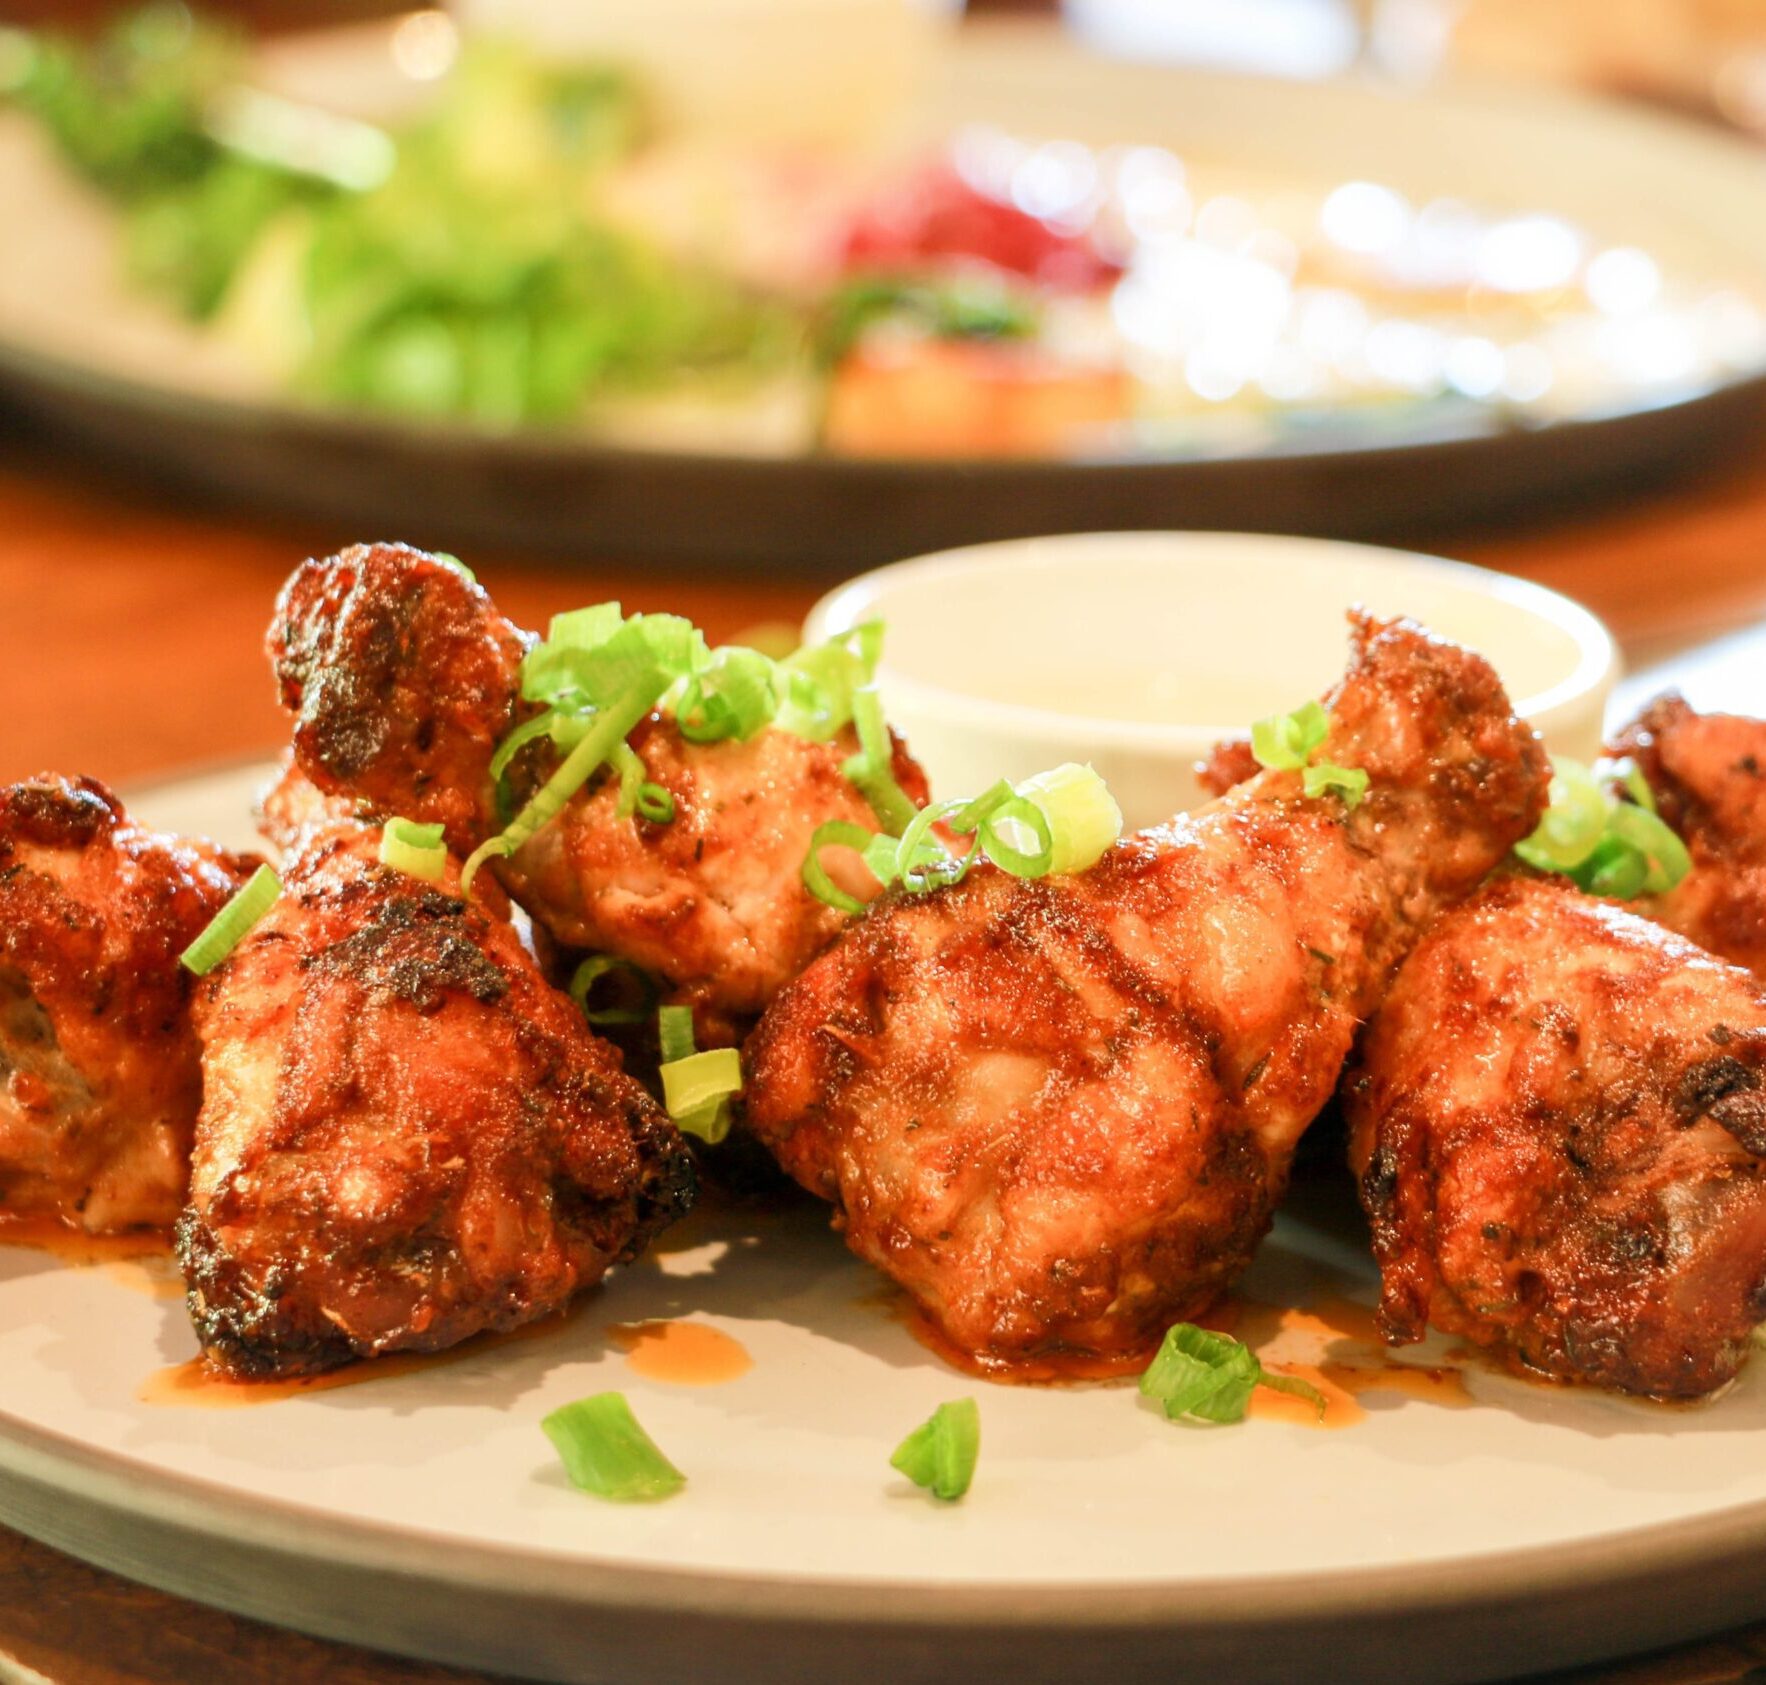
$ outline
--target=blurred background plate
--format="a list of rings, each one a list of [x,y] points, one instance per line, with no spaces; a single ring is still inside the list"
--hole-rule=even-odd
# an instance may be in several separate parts
[[[299,508],[449,547],[475,542],[845,568],[951,544],[1043,532],[1136,527],[1214,527],[1358,536],[1406,531],[1673,469],[1753,430],[1766,408],[1766,374],[1757,366],[1532,424],[1492,406],[1409,410],[1372,439],[1366,425],[1315,425],[1236,450],[1229,439],[1184,447],[1201,454],[964,461],[696,454],[615,448],[567,431],[483,431],[461,424],[421,425],[295,405],[217,356],[201,334],[122,286],[108,213],[67,180],[33,131],[0,123],[0,217],[16,235],[0,265],[0,391],[38,426],[96,447],[117,463],[168,475],[239,500]],[[1281,82],[1095,58],[1043,25],[993,22],[959,31],[915,122],[929,136],[977,120],[1027,135],[1155,144],[1230,160],[1248,170],[1379,181],[1420,200],[1444,195],[1497,209],[1544,210],[1651,252],[1667,267],[1737,279],[1766,298],[1766,173],[1755,148],[1710,129],[1577,95],[1462,83],[1415,94],[1367,81]],[[346,65],[358,87],[392,75],[387,30],[377,27],[277,43],[280,72],[333,83]]]

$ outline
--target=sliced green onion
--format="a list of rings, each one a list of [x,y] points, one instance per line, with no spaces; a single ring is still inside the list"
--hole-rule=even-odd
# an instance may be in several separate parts
[[[851,701],[852,720],[860,742],[860,750],[843,763],[843,773],[865,797],[880,824],[888,831],[899,831],[911,821],[918,810],[893,776],[894,749],[878,691],[871,685],[854,691]]]
[[[646,782],[640,787],[637,795],[636,806],[639,816],[652,824],[671,824],[676,816],[676,804],[672,793],[665,788],[653,782]]]
[[[1052,840],[1052,858],[1047,869],[1052,875],[1087,870],[1120,838],[1123,826],[1122,812],[1104,781],[1091,765],[1069,762],[1017,784],[1017,795],[1035,804],[1047,818]]]
[[[691,1007],[677,1005],[661,1007],[658,1013],[658,1031],[660,1058],[663,1063],[673,1063],[692,1056],[695,1050],[693,1015]]]
[[[851,821],[828,821],[819,826],[813,834],[800,872],[801,880],[810,894],[827,905],[853,916],[863,913],[866,904],[836,885],[819,859],[822,848],[837,846],[850,848],[865,854],[867,865],[872,865],[868,851],[874,835]]]
[[[810,893],[836,909],[856,916],[864,905],[832,882],[818,855],[822,847],[837,845],[858,849],[868,870],[885,887],[896,885],[916,895],[960,882],[982,854],[1011,875],[1035,879],[1056,871],[1080,871],[1095,863],[1120,834],[1122,814],[1094,769],[1069,763],[1016,786],[1003,779],[972,800],[936,802],[913,814],[899,836],[871,835],[855,824],[834,821],[817,829],[803,867],[803,881]],[[942,824],[953,834],[972,838],[965,853],[954,854],[933,828]]]
[[[644,784],[646,770],[643,760],[622,740],[610,752],[608,759],[618,778],[619,790],[615,810],[617,818],[629,818],[637,809],[640,791]]]
[[[665,1006],[658,1012],[658,1034],[661,1056],[660,1075],[667,1110],[678,1128],[713,1145],[725,1139],[732,1123],[728,1098],[742,1089],[743,1081],[739,1053],[733,1047],[695,1052],[692,1009],[684,1006]]]
[[[967,816],[977,805],[948,801],[931,804],[919,812],[903,832],[897,848],[897,868],[894,880],[911,893],[921,893],[960,882],[980,852],[979,821],[975,823],[976,836],[966,855],[952,856],[930,828],[942,820]]]
[[[443,838],[444,827],[439,823],[422,824],[399,818],[387,820],[383,829],[377,856],[383,865],[430,882],[440,881],[446,872],[447,850]]]
[[[501,779],[518,752],[528,743],[539,737],[550,733],[557,717],[556,710],[549,709],[517,727],[498,745],[490,764],[490,775],[493,780]]]
[[[1552,757],[1553,772],[1548,791],[1548,806],[1534,832],[1515,845],[1514,853],[1526,863],[1542,871],[1567,872],[1587,861],[1606,831],[1608,803],[1592,773],[1583,763],[1566,757]]]
[[[1333,791],[1339,794],[1350,811],[1359,804],[1370,782],[1364,769],[1344,767],[1328,762],[1311,765],[1312,757],[1329,736],[1329,716],[1321,703],[1312,700],[1290,714],[1273,716],[1257,721],[1252,728],[1252,753],[1259,765],[1277,771],[1300,770],[1304,797],[1314,799]]]
[[[1315,700],[1288,714],[1271,716],[1255,722],[1252,728],[1252,752],[1259,765],[1274,770],[1299,770],[1328,735],[1329,717],[1322,705]]]
[[[589,956],[577,967],[568,986],[568,992],[591,1025],[606,1026],[644,1022],[648,1020],[655,1006],[657,984],[649,974],[626,959],[607,954]],[[588,997],[597,982],[608,975],[628,975],[636,980],[642,991],[641,1005],[631,1008],[591,1008]]]
[[[854,693],[872,683],[882,646],[883,622],[873,620],[818,645],[802,648],[778,663],[779,709],[776,722],[781,729],[819,742],[832,738],[852,720]]]
[[[928,1421],[915,1429],[899,1444],[889,1463],[918,1487],[930,1490],[936,1498],[949,1502],[962,1498],[971,1485],[980,1450],[980,1425],[978,1405],[972,1397],[941,1404]]]
[[[732,1124],[728,1098],[742,1090],[743,1078],[739,1052],[733,1048],[721,1048],[695,1053],[663,1064],[659,1070],[666,1108],[679,1129],[713,1145],[725,1139]]]
[[[1141,1393],[1160,1402],[1168,1419],[1192,1418],[1219,1424],[1242,1421],[1255,1387],[1263,1385],[1310,1400],[1322,1418],[1326,1402],[1317,1388],[1297,1378],[1269,1374],[1249,1347],[1232,1337],[1185,1322],[1170,1326],[1155,1357],[1138,1382]]]
[[[1635,804],[1653,814],[1658,811],[1656,798],[1641,768],[1634,759],[1627,757],[1612,764],[1612,776]]]
[[[977,834],[988,859],[1008,874],[1022,878],[1040,878],[1050,871],[1054,856],[1053,834],[1048,819],[1036,804],[1024,798],[1014,796],[991,812],[980,824]],[[1030,846],[1022,847],[1013,839],[1012,832]]]
[[[1609,833],[1636,851],[1648,864],[1643,886],[1644,893],[1659,894],[1676,887],[1691,870],[1692,861],[1685,844],[1657,814],[1643,807],[1621,803],[1615,806],[1608,822]]]
[[[774,663],[752,649],[725,647],[714,652],[706,668],[690,678],[674,709],[681,736],[694,743],[707,743],[730,739],[746,741],[774,719],[778,705],[774,679]]]
[[[589,649],[608,641],[624,624],[622,605],[617,601],[610,601],[554,615],[550,623],[546,643],[554,646]]]
[[[246,884],[225,903],[210,922],[180,956],[180,964],[198,976],[206,975],[224,960],[279,899],[282,886],[277,874],[267,865],[260,865]]]
[[[1364,796],[1369,784],[1369,775],[1364,769],[1343,767],[1329,762],[1306,766],[1302,770],[1303,794],[1311,800],[1333,790],[1340,795],[1347,809],[1353,810]]]
[[[1617,899],[1630,900],[1643,892],[1650,873],[1650,863],[1646,857],[1617,837],[1609,836],[1603,839],[1594,852],[1573,874],[1579,885],[1594,895]]]
[[[468,859],[462,873],[462,894],[468,894],[473,877],[484,861],[496,855],[508,856],[552,820],[650,710],[669,684],[669,674],[659,661],[646,661],[635,647],[619,651],[616,658],[621,689],[601,710],[568,757],[499,836],[489,839]],[[627,630],[646,622],[632,621],[609,642],[590,652],[591,658],[614,649]]]
[[[670,1496],[683,1488],[686,1476],[671,1463],[637,1421],[622,1393],[606,1392],[566,1404],[543,1418],[540,1425],[557,1451],[573,1486],[608,1500],[625,1502],[658,1500]]]
[[[1565,874],[1588,893],[1616,899],[1663,893],[1679,884],[1691,868],[1691,857],[1681,839],[1656,813],[1653,794],[1635,763],[1623,762],[1599,774],[1568,758],[1554,758],[1548,808],[1533,833],[1514,847],[1517,857],[1537,870]]]

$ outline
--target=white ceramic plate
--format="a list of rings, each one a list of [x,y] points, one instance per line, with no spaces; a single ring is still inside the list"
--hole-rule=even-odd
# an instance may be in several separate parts
[[[823,1209],[805,1202],[778,1214],[701,1213],[550,1332],[358,1384],[239,1408],[143,1401],[151,1379],[197,1351],[181,1306],[140,1265],[67,1266],[34,1251],[0,1247],[0,1518],[100,1563],[179,1592],[331,1635],[533,1677],[687,1685],[864,1677],[951,1682],[1009,1668],[1011,1678],[1464,1679],[1502,1675],[1655,1644],[1766,1612],[1760,1546],[1766,1543],[1766,1374],[1751,1374],[1713,1406],[1673,1411],[1467,1369],[1446,1401],[1375,1389],[1361,1396],[1364,1418],[1335,1429],[1267,1418],[1220,1430],[1168,1425],[1122,1383],[1051,1389],[992,1386],[955,1373],[916,1341],[870,1273],[827,1231]],[[567,1487],[536,1424],[556,1404],[616,1387],[690,1478],[683,1494],[653,1508],[604,1505]],[[1339,1185],[1328,1178],[1302,1186],[1304,1215],[1283,1217],[1245,1287],[1250,1300],[1312,1307],[1347,1327],[1340,1300],[1372,1301],[1373,1273]],[[937,1403],[966,1393],[980,1397],[984,1448],[974,1488],[961,1505],[941,1509],[890,1472],[887,1454]],[[610,1323],[684,1318],[741,1344],[753,1368],[715,1386],[646,1378],[607,1336]],[[163,788],[135,804],[151,822],[246,841],[245,803],[261,773],[247,768]],[[1272,1355],[1378,1364],[1370,1349],[1299,1332]],[[1434,1346],[1403,1354],[1406,1362],[1451,1362]]]
[[[1370,421],[1345,412],[1274,437],[1202,416],[1196,440],[1162,453],[1042,460],[858,460],[819,454],[753,454],[766,426],[745,413],[656,449],[628,449],[572,430],[499,432],[307,408],[283,396],[241,353],[183,324],[119,280],[113,219],[58,168],[39,134],[16,118],[0,121],[0,226],[14,232],[0,251],[0,382],[32,414],[120,460],[175,473],[248,501],[271,499],[451,546],[482,538],[660,556],[709,555],[763,565],[787,559],[853,567],[981,539],[1119,527],[1250,529],[1360,536],[1490,511],[1707,455],[1750,430],[1766,398],[1766,371],[1743,360],[1712,385],[1686,380],[1567,410],[1546,427],[1482,404]],[[907,125],[933,137],[977,119],[1028,136],[1162,145],[1262,172],[1383,181],[1421,202],[1443,196],[1497,209],[1550,210],[1607,239],[1647,248],[1669,269],[1766,292],[1766,182],[1753,147],[1714,131],[1589,98],[1467,83],[1418,94],[1349,80],[1310,85],[1114,61],[1085,53],[1046,29],[1006,24],[966,30]],[[393,78],[387,30],[300,37],[276,48],[272,80],[305,96],[383,110]]]

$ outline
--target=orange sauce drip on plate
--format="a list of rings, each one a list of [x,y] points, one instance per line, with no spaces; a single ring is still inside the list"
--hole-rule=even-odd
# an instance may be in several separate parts
[[[1250,1305],[1242,1307],[1243,1337],[1262,1357],[1270,1371],[1311,1382],[1327,1399],[1322,1420],[1311,1401],[1262,1387],[1253,1392],[1249,1413],[1257,1418],[1286,1420],[1329,1428],[1343,1428],[1365,1419],[1367,1412],[1359,1400],[1366,1394],[1394,1394],[1449,1408],[1468,1408],[1472,1402],[1457,1368],[1401,1363],[1386,1356],[1371,1309],[1344,1298],[1325,1298],[1306,1309]],[[1272,1354],[1272,1348],[1304,1347],[1312,1361]]]
[[[753,1368],[753,1359],[745,1347],[733,1337],[709,1325],[685,1320],[653,1320],[609,1325],[608,1334],[615,1345],[626,1354],[627,1364],[634,1372],[649,1379],[685,1386],[712,1386],[735,1380]]]

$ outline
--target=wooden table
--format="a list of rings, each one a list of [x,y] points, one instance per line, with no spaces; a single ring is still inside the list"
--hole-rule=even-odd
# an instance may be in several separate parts
[[[0,782],[46,769],[87,771],[123,783],[181,766],[274,750],[284,736],[259,644],[277,585],[296,561],[363,535],[202,506],[57,458],[0,421]],[[1579,597],[1607,619],[1635,664],[1766,619],[1766,444],[1666,491],[1617,496],[1595,511],[1537,515],[1521,530],[1412,535],[1420,545],[1522,574]],[[275,1681],[282,1685],[471,1685],[464,1675],[285,1634],[135,1587],[0,1529],[0,1685],[187,1685]],[[734,577],[686,568],[668,571],[588,554],[574,568],[507,553],[467,557],[508,613],[532,626],[559,608],[615,596],[632,608],[670,608],[695,618],[718,640],[760,622],[799,619],[823,583],[801,577]],[[1766,1660],[1766,1625],[1666,1656],[1559,1676],[1560,1685],[1713,1685],[1741,1680]]]

